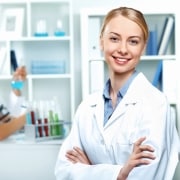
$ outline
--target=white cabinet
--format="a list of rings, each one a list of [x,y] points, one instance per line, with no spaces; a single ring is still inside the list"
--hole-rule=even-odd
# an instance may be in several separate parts
[[[56,180],[56,178],[54,174],[54,170],[59,150],[62,142],[58,140],[53,140],[45,142],[40,143],[34,142],[25,142],[21,140],[20,142],[16,141],[12,141],[8,142],[8,141],[9,140],[0,142],[0,147],[1,151],[0,156],[1,162],[0,169],[1,179],[12,180],[20,180],[24,179],[29,180],[41,180],[39,179],[48,180]]]
[[[62,113],[65,120],[71,120],[74,113],[74,78],[73,41],[73,27],[72,4],[71,0],[54,0],[50,1],[44,0],[32,0],[28,1],[24,0],[19,1],[9,0],[0,1],[0,14],[1,18],[0,23],[0,52],[5,49],[6,55],[0,58],[0,63],[7,62],[4,64],[5,70],[0,72],[1,88],[1,95],[5,97],[7,96],[10,89],[10,83],[12,75],[12,70],[10,60],[10,51],[14,50],[17,60],[19,64],[23,62],[27,68],[28,75],[23,92],[28,101],[51,100],[55,95],[60,103]],[[21,9],[23,9],[23,18],[20,14]],[[15,27],[22,26],[20,30]],[[12,14],[12,11],[16,11],[16,14]]]

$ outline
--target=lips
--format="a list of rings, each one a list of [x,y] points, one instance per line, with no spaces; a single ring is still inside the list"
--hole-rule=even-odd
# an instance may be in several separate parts
[[[127,58],[114,57],[116,63],[121,64],[123,64],[129,61],[131,59]]]

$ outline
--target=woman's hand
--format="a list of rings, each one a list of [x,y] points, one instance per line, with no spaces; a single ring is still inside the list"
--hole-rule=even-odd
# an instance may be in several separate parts
[[[126,180],[131,170],[135,167],[142,165],[146,165],[150,164],[151,160],[154,160],[155,158],[154,153],[153,155],[154,150],[151,146],[143,144],[141,143],[147,138],[143,137],[139,139],[134,143],[133,151],[127,162],[121,170],[118,176],[117,180]]]
[[[91,163],[87,156],[85,152],[83,151],[78,147],[75,147],[71,150],[69,150],[66,152],[66,156],[69,161],[73,163],[77,163],[79,162],[85,164],[91,165]]]

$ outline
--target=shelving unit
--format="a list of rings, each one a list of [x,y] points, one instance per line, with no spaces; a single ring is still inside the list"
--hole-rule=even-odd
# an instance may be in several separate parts
[[[86,8],[87,9],[82,9],[81,14],[81,39],[82,55],[81,53],[82,61],[82,87],[83,85],[82,92],[82,97],[85,98],[88,94],[93,92],[104,87],[104,84],[107,79],[107,69],[106,64],[100,50],[99,45],[99,35],[100,27],[102,23],[104,16],[110,9],[106,9]],[[165,22],[167,17],[172,16],[174,20],[174,27],[172,32],[171,37],[168,42],[168,46],[166,52],[162,55],[147,55],[145,51],[144,55],[141,58],[140,65],[136,68],[144,73],[152,83],[154,76],[157,69],[158,63],[162,60],[164,64],[168,61],[172,62],[174,68],[176,67],[177,57],[176,53],[177,51],[177,41],[175,41],[177,33],[176,23],[177,21],[177,12],[163,11],[163,8],[157,12],[150,9],[148,11],[144,11],[145,17],[150,28],[151,27],[155,27],[157,32],[157,41],[159,46],[164,29]],[[171,105],[176,107],[178,110],[178,97],[176,69],[169,69],[169,77],[173,78],[173,84],[171,79],[163,79],[162,85],[170,83],[174,86],[172,89],[168,90],[167,95]]]
[[[0,77],[1,85],[1,96],[7,97],[10,90],[10,83],[13,72],[11,68],[10,57],[10,50],[14,50],[19,64],[23,62],[26,66],[28,74],[23,93],[28,101],[51,100],[55,96],[60,104],[62,115],[64,120],[72,120],[74,112],[74,76],[73,43],[73,27],[72,4],[71,0],[54,0],[50,1],[44,0],[5,0],[0,1],[0,14],[1,18],[0,23],[0,50],[5,47],[6,51],[6,57],[0,61],[6,61],[6,72],[1,73]],[[4,15],[7,9],[16,9],[20,8],[24,10],[24,15],[22,19],[22,33],[10,35],[10,33],[2,32],[3,27],[7,25],[3,24]],[[42,62],[41,67],[46,63],[50,63],[54,62],[58,63],[56,67],[62,65],[61,70],[50,72],[47,70],[43,73],[39,71],[34,72],[32,67],[34,62]],[[54,34],[57,28],[57,21],[61,21],[62,25],[62,29],[65,35],[61,36],[55,36]],[[47,36],[42,36],[38,37],[34,35],[39,29],[46,30]],[[19,26],[19,24],[15,24],[15,26]],[[53,64],[53,68],[55,68]]]

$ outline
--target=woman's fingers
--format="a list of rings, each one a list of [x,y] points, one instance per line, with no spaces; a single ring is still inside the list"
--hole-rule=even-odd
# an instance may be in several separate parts
[[[133,151],[137,153],[144,151],[154,152],[154,148],[152,146],[144,144],[142,144],[144,140],[145,142],[146,137],[142,137],[138,139],[134,144]]]
[[[67,151],[66,155],[65,155],[67,159],[73,163],[76,163],[78,159],[77,160],[77,156],[76,156],[74,151],[72,150],[68,150],[70,151]]]
[[[145,144],[142,143],[145,141],[146,137],[142,137],[140,138],[134,143],[133,152],[130,159],[130,162],[132,166],[136,166],[149,164],[150,162],[156,158],[153,152],[154,152],[154,148],[152,146]]]
[[[141,151],[145,151],[154,152],[154,148],[148,145],[140,145],[139,148]]]
[[[137,154],[136,155],[136,159],[146,158],[147,159],[153,159],[151,160],[155,159],[155,155],[154,154],[150,152],[150,153],[147,151],[143,151]]]
[[[66,156],[68,159],[69,160],[74,163],[80,162],[86,164],[91,164],[87,156],[80,148],[76,147],[75,147],[71,150],[67,151]]]
[[[142,143],[146,138],[147,137],[142,137],[138,139],[134,144],[136,146],[138,146],[142,144]]]

